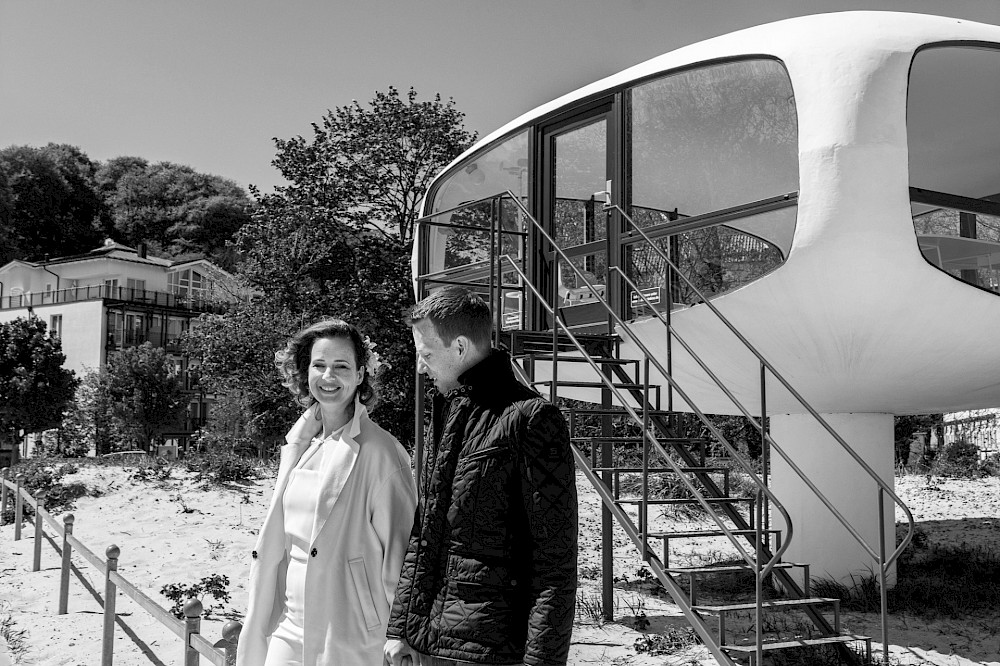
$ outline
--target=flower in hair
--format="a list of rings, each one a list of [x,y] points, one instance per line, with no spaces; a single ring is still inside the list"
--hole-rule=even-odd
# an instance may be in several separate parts
[[[389,365],[381,360],[380,356],[375,350],[377,343],[373,342],[367,334],[363,341],[368,353],[368,360],[366,364],[366,371],[371,376],[375,376],[383,366],[389,367]]]

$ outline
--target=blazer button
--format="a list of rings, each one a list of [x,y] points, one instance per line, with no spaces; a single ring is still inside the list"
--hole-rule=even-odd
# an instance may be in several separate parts
[[[516,579],[511,579],[511,586],[516,587],[518,583]]]
[[[256,550],[252,551],[252,557],[253,559],[257,559],[258,558],[258,554]]]
[[[420,545],[423,547],[426,547],[428,543],[426,539],[424,539],[420,541]]]
[[[317,553],[318,552],[316,548],[313,548],[311,551],[310,555],[313,557],[316,557]]]

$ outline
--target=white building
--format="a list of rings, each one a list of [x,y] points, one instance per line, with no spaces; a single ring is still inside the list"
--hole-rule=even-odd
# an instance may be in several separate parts
[[[181,334],[188,329],[190,320],[204,312],[221,312],[240,294],[232,275],[204,259],[177,261],[148,256],[144,244],[134,249],[108,240],[103,246],[85,253],[38,262],[14,260],[0,268],[0,323],[34,314],[45,322],[51,334],[60,337],[66,358],[65,367],[80,376],[103,365],[109,352],[149,342],[168,351],[189,395],[188,413],[182,430],[167,435],[167,444],[175,451],[177,446],[185,447],[191,434],[205,422],[211,398],[201,390],[178,344]]]

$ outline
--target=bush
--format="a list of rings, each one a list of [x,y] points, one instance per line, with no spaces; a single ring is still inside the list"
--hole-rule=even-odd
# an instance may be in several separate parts
[[[174,603],[169,611],[180,620],[184,618],[183,606],[189,599],[196,598],[204,602],[204,597],[210,595],[216,600],[226,604],[230,599],[230,595],[227,589],[229,582],[227,575],[214,574],[203,578],[197,583],[191,585],[174,583],[165,585],[161,588],[161,593]],[[203,616],[208,617],[215,609],[211,606],[203,606]]]
[[[190,456],[184,460],[188,470],[197,474],[199,479],[216,484],[239,483],[246,483],[259,477],[256,461],[242,457],[229,451],[222,451],[215,449]]]
[[[18,474],[24,474],[23,487],[36,499],[41,492],[45,493],[45,510],[51,513],[59,513],[73,509],[73,501],[88,494],[87,488],[81,483],[62,484],[61,480],[67,474],[75,473],[78,468],[74,465],[61,463],[59,459],[34,458],[21,461],[10,470],[8,478],[12,479]],[[31,507],[25,503],[25,516],[33,515]],[[4,517],[5,521],[13,521],[13,510],[9,510],[9,516]]]
[[[988,474],[980,458],[979,451],[975,445],[963,439],[959,439],[944,446],[936,455],[930,469],[931,474],[939,476],[977,478]]]

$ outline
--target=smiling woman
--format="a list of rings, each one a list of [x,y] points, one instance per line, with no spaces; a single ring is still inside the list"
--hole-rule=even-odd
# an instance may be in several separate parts
[[[396,439],[369,419],[368,410],[377,399],[372,345],[352,324],[336,319],[319,322],[297,333],[274,357],[284,384],[306,410],[288,434],[282,450],[275,491],[255,548],[251,553],[249,600],[237,661],[240,666],[289,666],[302,663],[329,664],[333,654],[340,663],[381,665],[386,624],[414,514],[415,490],[408,455]]]

